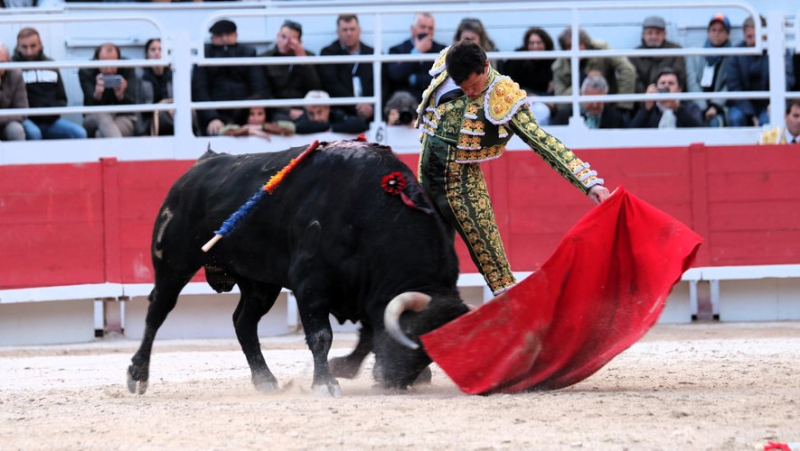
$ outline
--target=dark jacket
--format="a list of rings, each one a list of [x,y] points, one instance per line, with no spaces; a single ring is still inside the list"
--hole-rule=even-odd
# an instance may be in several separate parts
[[[553,78],[553,73],[552,66],[556,59],[539,59],[523,60],[517,59],[505,61],[503,65],[505,75],[509,76],[530,94],[543,95],[552,95],[553,91],[550,88]],[[526,51],[526,47],[519,47],[514,51]]]
[[[28,101],[31,108],[61,107],[67,106],[67,97],[60,71],[56,69],[26,69],[21,71],[26,84]],[[55,115],[50,116],[31,116],[30,118],[34,123],[49,125],[56,121],[61,116]],[[41,52],[30,61],[54,61]],[[12,61],[28,61],[19,52],[15,50]]]
[[[122,99],[117,99],[113,89],[109,88],[105,89],[102,96],[98,101],[94,97],[94,93],[97,74],[101,72],[96,68],[84,68],[79,70],[79,77],[80,83],[84,96],[84,106],[134,104],[139,103],[139,83],[137,79],[133,68],[119,68],[117,73],[125,79],[128,84]],[[126,114],[135,115],[135,113],[124,113]]]
[[[637,72],[636,85],[636,92],[641,93],[645,92],[648,85],[655,82],[655,78],[663,67],[670,67],[678,73],[679,79],[681,86],[686,86],[686,64],[684,56],[655,56],[651,57],[629,57]],[[683,48],[679,45],[665,40],[659,49],[668,49]],[[650,49],[642,43],[637,49]]]
[[[728,91],[764,91],[769,90],[769,58],[765,53],[761,55],[733,55],[728,58],[723,69],[726,70]],[[732,99],[728,101],[728,106],[736,106],[748,117],[756,116],[767,107],[770,99]],[[786,89],[790,89],[794,84],[794,72],[791,59],[791,55],[787,53],[786,58]],[[737,47],[745,47],[745,43],[741,42]]]
[[[700,127],[704,126],[704,120],[700,108],[693,102],[684,101],[680,103],[678,110],[675,112],[676,118],[676,128]],[[638,111],[630,123],[629,128],[658,128],[662,115],[661,111],[656,104],[648,111],[644,106],[640,107]]]
[[[250,98],[271,98],[271,92],[267,84],[262,67],[258,66],[201,66],[195,68],[192,77],[192,99],[197,102],[214,101],[243,100]],[[210,44],[205,44],[205,57],[210,58],[235,57],[256,57],[255,49],[245,45],[237,44],[229,46],[217,46]],[[198,110],[197,112],[201,128],[205,130],[209,122],[215,119],[219,119],[226,123],[232,122],[237,110],[213,110]]]
[[[358,116],[354,115],[348,115],[342,111],[332,108],[329,117],[329,122],[310,121],[305,113],[294,121],[296,129],[295,134],[305,134],[325,132],[329,130],[335,133],[356,134],[366,132],[369,128],[369,124]]]
[[[399,91],[407,91],[416,99],[421,98],[423,92],[428,86],[433,79],[428,72],[432,64],[431,60],[423,62],[395,62],[386,64],[383,71],[386,80],[384,96],[387,100],[393,93]],[[414,49],[414,43],[412,39],[409,39],[389,49],[389,54],[411,54]],[[442,44],[434,41],[428,54],[440,52],[446,47]]]
[[[163,102],[171,103],[173,98],[173,83],[171,70],[168,66],[160,77],[150,67],[136,68],[137,79],[139,82],[139,94],[140,103],[146,104]],[[157,135],[165,136],[172,135],[174,131],[174,122],[172,114],[168,111],[162,111],[158,113],[158,120],[157,127],[154,127],[155,112],[150,113],[148,112],[142,113],[142,120],[137,123],[136,135],[149,135],[157,130]]]
[[[374,96],[373,64],[369,63],[357,63],[357,67],[352,63],[344,64],[323,64],[318,66],[318,72],[323,88],[332,97],[355,97],[353,90],[353,77],[358,75],[362,88],[362,96]],[[320,51],[321,56],[332,55],[350,55],[337,40]],[[373,54],[374,49],[360,42],[359,55]],[[355,115],[355,106],[338,108]]]
[[[599,129],[629,128],[625,118],[616,106],[612,103],[606,103],[601,114]],[[567,125],[572,114],[572,106],[559,109],[556,115],[551,117],[550,121],[550,125]],[[586,116],[585,113],[581,110],[581,115],[585,120]]]
[[[322,89],[322,85],[319,78],[315,65],[272,65],[264,66],[264,70],[267,82],[275,98],[282,99],[303,98],[309,91]],[[284,119],[283,115],[288,116],[288,108],[283,107],[271,109],[272,119]],[[277,46],[259,55],[267,57],[280,57],[285,56],[278,52]],[[314,56],[313,52],[306,50],[307,56]]]
[[[16,69],[8,69],[0,80],[0,109],[25,108],[29,107],[25,86],[21,72]],[[24,116],[0,116],[0,127],[3,127],[12,122],[21,122],[24,118]]]

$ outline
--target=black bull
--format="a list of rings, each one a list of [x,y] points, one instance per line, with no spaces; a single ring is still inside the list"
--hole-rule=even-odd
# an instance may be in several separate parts
[[[312,387],[325,394],[339,395],[341,391],[327,360],[332,338],[329,313],[341,321],[362,321],[361,344],[347,364],[349,372],[371,348],[376,356],[375,379],[387,387],[407,387],[431,363],[424,351],[399,344],[398,340],[418,341],[418,337],[469,311],[457,292],[458,264],[451,239],[439,217],[405,205],[400,196],[388,194],[380,185],[383,177],[398,170],[408,182],[403,193],[424,210],[433,208],[409,169],[386,148],[353,140],[322,145],[292,171],[271,195],[266,195],[240,226],[205,254],[201,249],[217,228],[273,175],[304,149],[295,148],[280,152],[234,156],[209,151],[172,186],[160,210],[154,229],[151,249],[156,283],[150,295],[143,340],[128,370],[128,388],[143,394],[147,386],[152,345],[157,331],[176,304],[180,292],[198,270],[204,267],[209,285],[218,292],[230,291],[237,284],[242,295],[233,315],[234,329],[251,370],[253,385],[264,392],[279,387],[261,352],[257,329],[259,320],[271,309],[283,286],[294,292],[307,343],[315,361]]]

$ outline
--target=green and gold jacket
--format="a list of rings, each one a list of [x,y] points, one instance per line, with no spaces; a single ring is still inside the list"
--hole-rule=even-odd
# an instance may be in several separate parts
[[[559,140],[540,128],[528,105],[527,94],[513,80],[491,68],[483,94],[474,100],[464,96],[436,106],[435,92],[449,77],[444,63],[449,47],[442,51],[430,71],[434,78],[423,94],[419,108],[416,126],[423,131],[422,139],[424,143],[425,134],[441,139],[455,147],[455,160],[459,163],[477,163],[501,157],[508,142],[515,133],[552,167],[571,183],[586,193],[592,186],[604,183],[589,164],[582,161]]]

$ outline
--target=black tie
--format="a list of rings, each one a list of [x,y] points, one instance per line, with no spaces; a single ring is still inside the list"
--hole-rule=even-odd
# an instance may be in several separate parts
[[[464,94],[463,89],[457,88],[447,92],[441,96],[437,104],[437,106],[448,102],[456,98],[463,96]]]
[[[797,142],[797,140],[794,136],[791,142],[792,144],[796,144]]]

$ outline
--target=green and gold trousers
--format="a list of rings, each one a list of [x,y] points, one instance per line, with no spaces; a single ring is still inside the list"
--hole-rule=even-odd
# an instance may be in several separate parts
[[[491,202],[481,167],[479,163],[456,163],[456,140],[438,136],[424,135],[419,167],[419,179],[449,229],[450,237],[454,239],[454,232],[457,231],[466,244],[472,259],[493,292],[509,287],[516,282],[507,259],[497,226]]]

